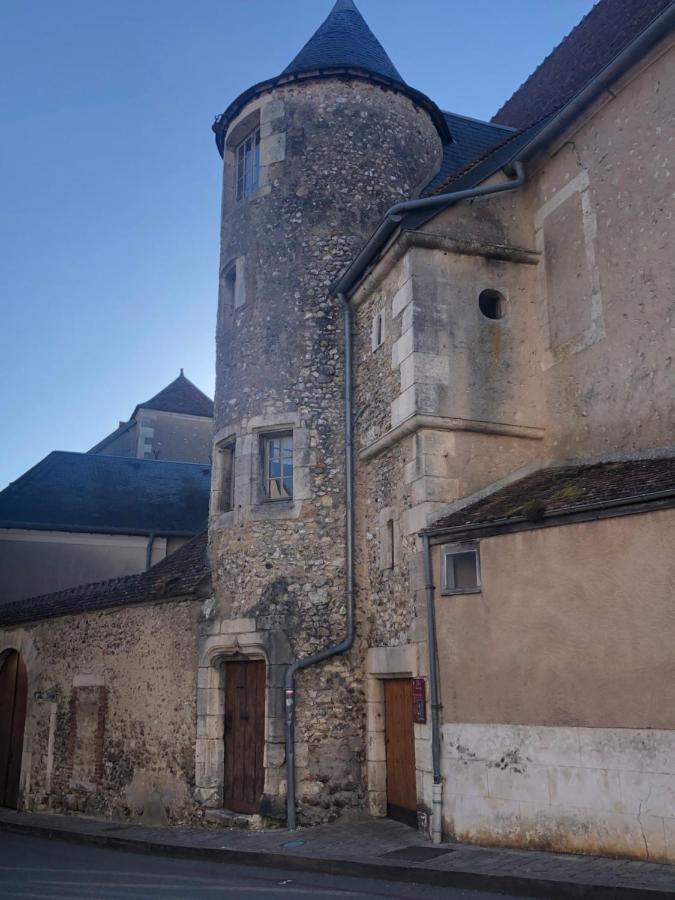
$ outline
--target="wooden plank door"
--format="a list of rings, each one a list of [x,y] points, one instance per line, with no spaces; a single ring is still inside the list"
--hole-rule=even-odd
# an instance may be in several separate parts
[[[265,661],[232,661],[224,664],[225,691],[224,778],[223,804],[226,809],[247,814],[258,813],[264,786],[264,767]]]
[[[11,651],[0,668],[0,805],[14,808],[18,807],[21,765],[27,698],[27,679],[25,667],[17,651]]]
[[[412,678],[384,679],[386,764],[387,770],[387,815],[413,826],[417,826],[417,807],[413,717]]]

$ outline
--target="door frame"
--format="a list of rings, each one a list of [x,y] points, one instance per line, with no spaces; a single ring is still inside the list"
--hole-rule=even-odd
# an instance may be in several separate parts
[[[387,771],[385,731],[384,681],[389,679],[414,678],[426,674],[420,671],[419,658],[424,655],[425,645],[409,644],[392,647],[376,647],[368,649],[366,660],[366,744],[368,807],[371,815],[378,817],[387,817]],[[418,742],[428,742],[431,738],[430,724],[413,724],[417,801],[416,805],[431,808],[431,796],[425,799],[425,782],[431,779],[430,770],[425,769],[419,753],[420,747]]]

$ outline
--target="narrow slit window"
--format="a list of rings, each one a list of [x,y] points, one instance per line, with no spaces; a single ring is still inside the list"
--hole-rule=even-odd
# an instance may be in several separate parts
[[[259,188],[260,156],[260,130],[258,127],[246,137],[237,148],[236,152],[237,168],[237,200],[245,199],[255,193]]]
[[[234,507],[234,489],[235,485],[234,472],[235,450],[235,442],[233,441],[224,445],[219,448],[220,461],[220,493],[219,512],[231,511]]]
[[[385,333],[384,312],[380,311],[373,317],[372,330],[372,350],[374,351],[384,344]]]
[[[292,434],[281,434],[265,436],[263,449],[264,475],[264,491],[266,500],[276,500],[293,499],[293,439]]]
[[[448,594],[471,593],[479,592],[481,588],[479,551],[477,546],[465,545],[442,550],[442,573],[443,593]]]

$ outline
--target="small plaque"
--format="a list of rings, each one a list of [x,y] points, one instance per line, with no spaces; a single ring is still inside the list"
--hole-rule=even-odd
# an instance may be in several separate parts
[[[413,723],[422,724],[426,723],[426,683],[424,678],[412,678],[412,685],[413,711]]]

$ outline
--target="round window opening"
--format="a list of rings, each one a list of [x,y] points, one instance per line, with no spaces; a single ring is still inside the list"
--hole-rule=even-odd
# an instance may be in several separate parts
[[[506,309],[506,299],[499,291],[488,289],[481,292],[479,296],[479,307],[482,314],[489,319],[496,320],[500,319],[505,315]]]

